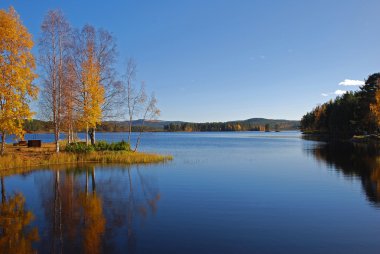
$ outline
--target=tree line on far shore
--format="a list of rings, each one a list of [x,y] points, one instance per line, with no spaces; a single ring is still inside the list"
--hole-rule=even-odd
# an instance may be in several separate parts
[[[174,132],[182,131],[187,132],[198,132],[221,131],[273,131],[290,130],[294,130],[298,129],[299,125],[299,121],[287,121],[277,120],[263,119],[259,121],[252,121],[248,120],[244,121],[220,122],[196,123],[171,123],[164,126],[164,130]]]
[[[269,124],[261,125],[257,125],[247,124],[239,122],[232,123],[214,122],[209,123],[184,123],[178,124],[172,123],[164,126],[164,130],[172,132],[176,132],[180,131],[187,132],[196,132],[229,131],[270,131],[271,129]],[[279,126],[275,124],[275,129],[279,131]]]
[[[36,119],[32,119],[24,121],[24,130],[28,133],[54,133],[54,124],[50,121],[44,121]],[[99,132],[129,132],[129,122],[127,121],[123,122],[119,121],[103,121],[97,126],[96,131]],[[132,124],[131,132],[141,132],[139,131],[145,132],[149,131],[152,132],[163,131],[163,128],[154,126],[150,126],[148,121],[142,126],[140,120],[138,124],[136,121]]]
[[[358,91],[352,92],[348,92],[336,98],[336,99],[317,106],[311,111],[305,114],[301,120],[301,130],[305,133],[325,134],[332,138],[350,138],[356,135],[361,135],[376,134],[379,132],[380,122],[380,73],[374,73],[367,78],[364,85]]]
[[[145,120],[155,118],[160,114],[154,94],[147,96],[144,83],[136,86],[136,77],[137,65],[133,59],[129,59],[123,74],[119,76],[114,67],[117,59],[115,38],[106,29],[98,29],[90,25],[86,25],[81,28],[73,28],[66,19],[62,12],[58,10],[52,10],[47,12],[41,25],[41,35],[37,41],[39,52],[37,59],[32,53],[34,42],[31,35],[23,24],[15,9],[11,6],[8,10],[0,9],[0,73],[0,118],[1,154],[4,154],[6,135],[15,135],[22,139],[25,132],[26,120],[31,119],[35,113],[30,108],[30,103],[39,97],[40,115],[45,121],[51,123],[55,138],[56,152],[59,152],[59,139],[62,132],[67,133],[69,143],[75,142],[77,138],[76,132],[86,131],[86,144],[95,144],[95,130],[105,120],[124,117],[129,120],[138,119],[143,119],[142,124],[138,129],[142,132]],[[129,143],[133,121],[129,121],[127,138]],[[136,150],[140,141],[139,134],[134,150]],[[39,84],[33,84],[36,80]],[[36,71],[38,65],[38,76]]]
[[[132,128],[132,132],[140,132],[141,130],[144,132],[160,132],[164,131],[171,132],[197,132],[208,131],[206,132],[215,131],[271,131],[294,130],[299,130],[299,121],[283,120],[257,118],[247,119],[247,120],[223,122],[194,123],[192,122],[168,121],[145,121],[144,126],[142,126],[143,123],[141,119],[133,121]],[[35,119],[31,120],[24,121],[24,128],[28,133],[49,132],[53,132],[53,125],[51,121],[45,121]],[[129,132],[129,121],[104,121],[97,126],[97,132]]]

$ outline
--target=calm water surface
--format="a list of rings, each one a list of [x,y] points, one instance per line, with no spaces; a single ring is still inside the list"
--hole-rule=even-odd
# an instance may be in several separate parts
[[[327,144],[301,139],[300,132],[261,133],[253,132],[233,133],[145,133],[140,150],[170,154],[174,155],[174,161],[164,164],[142,166],[102,165],[68,166],[61,168],[45,169],[26,174],[9,176],[2,179],[2,194],[3,212],[0,221],[5,230],[0,241],[0,253],[13,253],[23,249],[40,253],[250,253],[380,253],[380,167],[377,150],[348,144]],[[118,141],[127,137],[124,133],[99,133],[96,138],[111,141]],[[52,135],[30,135],[51,142]],[[22,243],[7,249],[9,241]],[[14,218],[12,223],[7,223],[9,218]]]

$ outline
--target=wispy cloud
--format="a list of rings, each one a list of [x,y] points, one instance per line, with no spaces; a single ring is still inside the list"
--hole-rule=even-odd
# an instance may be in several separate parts
[[[342,95],[346,93],[348,91],[343,90],[339,90],[339,89],[335,91],[334,94],[337,95]]]
[[[334,91],[336,92],[325,93],[321,93],[321,96],[326,97],[334,95],[339,96],[344,94],[348,91],[337,89],[339,90]]]
[[[365,84],[364,81],[357,80],[345,79],[345,80],[339,83],[339,85],[344,86],[360,86]]]

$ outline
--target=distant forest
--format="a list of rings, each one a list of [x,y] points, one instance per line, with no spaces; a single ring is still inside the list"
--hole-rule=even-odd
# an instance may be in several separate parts
[[[311,133],[326,134],[331,137],[344,138],[349,138],[355,135],[374,134],[379,132],[380,122],[380,73],[371,74],[366,80],[365,85],[361,86],[359,91],[352,92],[348,92],[340,96],[335,99],[316,107],[310,112],[304,115],[301,121],[301,130],[306,133]]]
[[[194,132],[215,131],[273,131],[290,130],[294,130],[299,129],[300,121],[276,120],[260,118],[254,118],[246,120],[241,121],[221,122],[197,123],[190,123],[186,122],[182,123],[171,123],[164,126],[164,129],[171,132],[176,131]]]
[[[50,132],[54,132],[54,124],[50,121],[45,121],[35,119],[31,120],[24,121],[24,129],[27,133]],[[119,122],[117,121],[106,121],[98,125],[96,129],[99,132],[128,132],[129,128],[128,121]],[[146,132],[150,131],[154,132],[163,131],[163,127],[158,126],[146,124],[145,126],[137,125],[132,127],[132,132],[138,132],[141,130]],[[81,132],[85,132],[85,130],[78,130]],[[139,122],[138,120],[133,122]]]
[[[155,132],[166,131],[170,132],[183,131],[187,132],[204,131],[271,131],[294,130],[299,129],[300,121],[279,120],[259,118],[253,118],[248,120],[225,122],[195,123],[175,121],[146,121],[143,128],[141,127],[142,121],[140,120],[133,121],[133,127],[132,131],[140,131],[141,129],[146,132],[150,131]],[[24,126],[25,130],[30,133],[37,132],[53,132],[53,125],[51,122],[34,119],[35,120],[25,121]],[[97,132],[124,132],[128,131],[128,121],[105,121],[97,127]]]

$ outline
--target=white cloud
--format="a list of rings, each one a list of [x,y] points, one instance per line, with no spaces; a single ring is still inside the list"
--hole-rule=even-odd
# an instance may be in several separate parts
[[[327,93],[321,93],[321,96],[326,97],[334,95],[339,96],[344,94],[348,91],[342,90],[336,90],[335,92]]]
[[[356,80],[345,79],[345,80],[339,83],[339,85],[344,86],[360,86],[365,84],[364,81]]]
[[[348,91],[341,90],[337,90],[333,93],[336,95],[342,95],[346,93]]]

